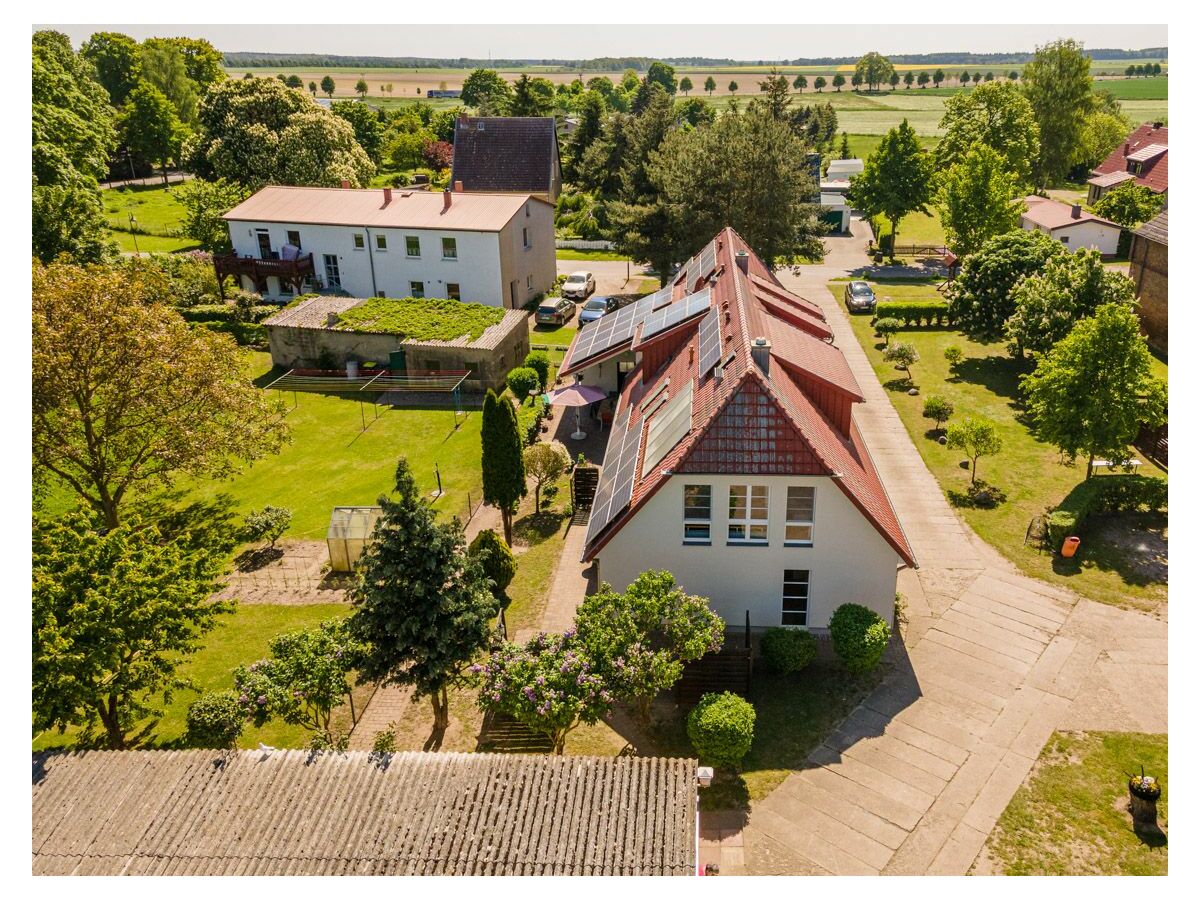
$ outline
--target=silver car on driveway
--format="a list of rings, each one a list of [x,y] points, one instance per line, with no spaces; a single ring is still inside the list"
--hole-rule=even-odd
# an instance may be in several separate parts
[[[561,292],[563,296],[575,300],[584,300],[591,296],[596,290],[596,282],[592,272],[580,271],[570,274],[562,286]]]

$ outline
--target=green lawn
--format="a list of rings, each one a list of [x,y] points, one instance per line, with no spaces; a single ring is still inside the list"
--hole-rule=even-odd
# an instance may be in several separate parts
[[[1018,376],[1029,368],[1010,358],[1003,342],[986,344],[973,341],[948,328],[903,330],[896,339],[914,343],[921,357],[913,369],[913,378],[922,395],[909,396],[901,374],[882,358],[882,339],[876,338],[868,316],[852,316],[851,325],[929,469],[947,492],[963,490],[969,483],[968,473],[958,466],[963,454],[940,445],[931,431],[933,423],[921,416],[924,398],[937,393],[954,403],[957,419],[968,413],[996,421],[1004,445],[1000,455],[979,460],[979,476],[1005,491],[1008,499],[996,509],[961,508],[961,513],[974,531],[1030,575],[1065,586],[1098,601],[1153,610],[1166,601],[1166,585],[1146,578],[1111,539],[1088,533],[1101,524],[1095,519],[1084,530],[1081,554],[1069,561],[1024,545],[1024,536],[1031,520],[1059,503],[1085,476],[1081,466],[1062,465],[1057,449],[1034,438],[1022,420],[1023,409],[1018,387]],[[875,283],[876,294],[881,301],[940,297],[934,284]],[[967,357],[953,377],[942,354],[947,346],[957,345]],[[1144,460],[1143,474],[1166,475],[1153,464]],[[1166,365],[1156,362],[1156,375],[1166,378]],[[836,296],[843,283],[831,282],[830,289]]]
[[[925,245],[929,244],[945,246],[946,236],[938,212],[931,207],[930,214],[912,213],[900,219],[898,233],[898,246],[902,248],[908,245]],[[879,228],[876,237],[878,241],[892,230],[886,219],[879,219]]]
[[[104,190],[100,192],[106,218],[112,234],[124,252],[173,252],[196,248],[196,243],[190,239],[176,236],[182,222],[183,210],[173,193],[177,185],[153,184]],[[129,215],[135,216],[136,225],[130,222]],[[132,233],[135,226],[138,234]]]
[[[613,251],[597,250],[582,250],[566,248],[558,248],[555,253],[558,260],[591,262],[600,261],[628,261],[629,258]]]
[[[156,742],[161,745],[179,739],[185,731],[187,708],[202,691],[233,688],[232,672],[238,665],[251,663],[268,655],[268,644],[275,635],[314,626],[331,618],[339,618],[349,614],[351,607],[340,603],[302,606],[258,605],[240,607],[203,639],[203,647],[180,668],[179,676],[192,680],[199,691],[185,690],[176,692],[165,710],[155,730]],[[254,748],[260,742],[279,747],[301,747],[311,736],[301,727],[272,722],[259,729],[251,727],[244,732],[240,743],[241,747]],[[71,744],[72,732],[62,735],[51,732],[39,736],[33,743],[34,750]],[[363,703],[370,696],[371,688],[365,687],[355,691],[356,710],[361,713]],[[350,723],[346,714],[345,727]]]
[[[460,413],[456,430],[453,409],[395,409],[319,394],[297,394],[298,405],[287,416],[292,441],[278,455],[263,458],[231,480],[207,482],[193,486],[193,495],[199,499],[227,493],[241,512],[271,504],[288,507],[294,512],[289,536],[308,539],[324,538],[333,506],[374,505],[378,496],[391,491],[397,459],[405,455],[422,490],[432,492],[437,488],[435,466],[440,469],[443,495],[432,502],[441,515],[465,517],[468,492],[474,505],[480,502],[482,477],[480,466],[479,412]],[[271,368],[268,354],[255,353],[255,373],[265,375]],[[284,393],[283,397],[290,406],[293,395]],[[363,414],[369,427],[362,432]]]
[[[1125,773],[1140,774],[1140,767],[1158,779],[1163,792],[1157,806],[1160,822],[1166,824],[1168,816],[1167,791],[1168,739],[1166,734],[1108,733],[1057,733],[1051,736],[1028,780],[1013,797],[988,839],[987,850],[999,871],[1011,875],[1168,875],[1168,851],[1166,834],[1137,835],[1125,808],[1128,800]]]

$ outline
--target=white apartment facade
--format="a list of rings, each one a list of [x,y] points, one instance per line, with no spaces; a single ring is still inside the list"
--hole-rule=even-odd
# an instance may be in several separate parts
[[[268,186],[226,214],[235,259],[220,259],[218,271],[232,271],[246,290],[259,290],[266,298],[287,300],[300,288],[361,297],[438,297],[516,309],[552,287],[556,274],[552,204],[532,196],[388,189],[370,190]]]

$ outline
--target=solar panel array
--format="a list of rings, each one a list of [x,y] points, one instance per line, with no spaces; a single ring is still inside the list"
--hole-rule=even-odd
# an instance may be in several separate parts
[[[716,252],[716,242],[712,241],[702,249],[700,256],[700,277],[706,279],[715,271],[717,263]]]
[[[632,338],[638,326],[652,310],[657,294],[652,294],[606,315],[580,329],[570,357],[564,361],[564,367],[573,367],[581,362],[601,354]]]
[[[695,291],[698,281],[707,280],[715,270],[717,262],[716,255],[716,240],[710,242],[702,250],[687,261],[682,268],[680,276],[674,283],[678,284],[682,281],[687,292]]]
[[[708,310],[711,304],[711,287],[681,299],[663,309],[653,312],[645,318],[639,339],[643,341],[662,331],[669,329]]]
[[[657,310],[670,303],[672,299],[673,291],[673,287],[669,286],[658,291],[651,295],[652,303],[652,310]]]
[[[631,428],[629,422],[631,409],[627,409],[616,420],[609,440],[600,480],[594,499],[585,541],[589,545],[603,530],[629,503],[632,497],[641,431],[641,420]]]
[[[699,367],[697,373],[698,378],[702,378],[719,362],[721,351],[721,340],[719,324],[720,314],[714,307],[702,321],[699,330]]]
[[[647,427],[646,446],[643,467],[643,473],[653,470],[691,429],[693,387],[690,381],[685,390],[675,395],[651,418]]]

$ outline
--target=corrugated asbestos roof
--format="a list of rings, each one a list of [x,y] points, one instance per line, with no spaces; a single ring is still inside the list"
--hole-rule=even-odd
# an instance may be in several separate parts
[[[671,354],[652,371],[645,370],[645,357],[625,380],[617,413],[629,409],[631,429],[662,414],[663,407],[652,403],[643,411],[641,402],[667,387],[664,396],[673,396],[693,384],[692,427],[655,465],[638,470],[626,511],[613,511],[605,527],[590,531],[583,559],[592,559],[675,471],[828,475],[908,565],[915,564],[912,551],[852,417],[847,415],[845,430],[831,419],[829,409],[864,400],[860,389],[818,305],[788,292],[736,232],[728,227],[714,238],[715,262],[709,281],[711,308],[718,313],[721,366],[700,373],[699,317],[673,334]],[[751,361],[751,342],[758,337],[768,337],[773,364],[766,376]],[[673,284],[675,304],[687,296],[689,261]],[[594,360],[573,361],[578,334],[567,355],[572,370],[587,368]],[[740,252],[745,252],[746,273],[736,263]],[[822,398],[810,397],[809,390],[820,390]]]
[[[551,193],[554,165],[558,150],[554,117],[459,117],[455,126],[452,181],[461,181],[465,191],[494,191],[532,193]]]
[[[392,199],[388,203],[382,189],[353,189],[285,186],[267,186],[225,214],[224,220],[360,227],[425,229],[498,232],[521,210],[526,202],[544,202],[521,194],[453,193],[448,209],[442,192],[392,188]]]
[[[608,758],[503,754],[401,753],[377,758],[364,752],[238,751],[183,751],[103,751],[34,754],[32,790],[32,869],[34,874],[149,875],[684,875],[696,872],[696,761],[630,757]]]

